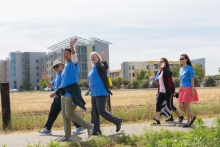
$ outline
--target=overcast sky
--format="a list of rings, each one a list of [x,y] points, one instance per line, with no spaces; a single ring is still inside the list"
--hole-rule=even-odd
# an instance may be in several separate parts
[[[96,37],[113,43],[110,47],[110,70],[120,68],[120,64],[125,61],[139,61],[160,60],[161,57],[165,57],[169,60],[178,60],[180,55],[184,53],[188,54],[191,59],[202,58],[206,57],[206,74],[212,75],[218,73],[218,67],[220,67],[220,0],[157,0],[131,0],[82,0],[78,1],[74,0],[6,0],[1,0],[0,9],[0,59],[5,59],[9,53],[17,50],[24,51],[36,51],[47,52],[46,47],[52,45],[72,36],[78,36],[84,38]]]

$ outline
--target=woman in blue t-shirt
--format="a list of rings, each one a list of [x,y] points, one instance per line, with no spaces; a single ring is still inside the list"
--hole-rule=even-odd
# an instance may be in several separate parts
[[[105,60],[106,55],[109,53],[105,49],[101,56],[96,52],[92,52],[90,55],[90,59],[93,67],[89,73],[88,75],[89,81],[89,90],[84,94],[87,95],[90,93],[91,97],[92,109],[91,113],[92,117],[91,119],[91,123],[94,124],[94,128],[93,135],[96,135],[101,134],[100,123],[100,115],[105,119],[115,124],[116,126],[116,132],[117,132],[121,129],[122,119],[114,116],[109,112],[106,111],[106,104],[108,97],[109,99],[109,94],[112,94],[109,89],[107,74],[108,65],[106,61]]]
[[[197,91],[196,90],[194,86],[194,76],[195,78],[194,70],[192,66],[191,62],[187,54],[182,54],[180,57],[180,63],[182,67],[180,70],[180,82],[179,99],[178,97],[179,105],[180,109],[186,113],[187,117],[187,123],[182,127],[189,127],[192,125],[196,118],[197,117],[191,114],[190,103],[194,101],[198,101],[199,100]]]

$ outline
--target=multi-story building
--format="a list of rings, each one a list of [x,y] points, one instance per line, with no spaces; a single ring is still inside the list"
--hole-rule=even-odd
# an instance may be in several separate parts
[[[34,89],[36,87],[38,90],[39,88],[38,83],[41,78],[41,70],[40,57],[46,54],[46,52],[21,52],[17,51],[19,52],[13,52],[9,53],[9,82],[10,88],[19,89],[23,85],[23,81],[26,81],[30,83],[31,85],[30,89]]]
[[[96,52],[100,53],[105,49],[107,49],[109,52],[109,46],[111,43],[106,41],[95,38],[85,39],[78,37],[78,40],[74,47],[77,54],[79,65],[80,63],[80,81],[82,81],[88,79],[88,77],[87,76],[92,67],[91,63],[90,62],[90,53],[95,51]],[[63,57],[63,52],[65,48],[70,48],[69,44],[70,40],[75,38],[76,36],[74,36],[51,46],[47,48],[49,51],[49,53],[43,57],[41,58],[42,62],[42,71],[47,72],[48,75],[51,80],[53,80],[56,74],[51,68],[51,66],[53,62],[55,59],[59,59],[61,62],[65,63],[65,61]],[[109,55],[107,55],[106,60],[109,64]]]
[[[15,89],[22,90],[19,88],[23,85],[23,81],[28,81],[31,85],[30,89],[35,89],[35,87],[39,89],[38,83],[41,78],[41,73],[46,72],[51,81],[55,78],[56,74],[51,67],[55,59],[59,59],[61,62],[65,63],[63,56],[63,52],[65,48],[70,48],[69,44],[70,40],[75,38],[76,36],[74,36],[51,46],[47,48],[49,50],[48,54],[45,52],[22,52],[18,51],[9,53],[9,58],[6,59],[6,61],[0,61],[0,70],[1,72],[0,77],[3,82],[9,82],[10,88]],[[74,45],[80,66],[80,80],[86,80],[89,71],[91,70],[92,66],[90,62],[90,53],[94,51],[100,53],[105,49],[109,50],[109,46],[111,43],[106,41],[95,38],[85,39],[78,37],[78,42]],[[106,60],[109,64],[109,54],[106,58]]]
[[[159,70],[158,65],[158,61],[142,61],[134,62],[136,61],[132,61],[130,62],[123,62],[121,65],[121,69],[119,70],[111,70],[110,72],[110,76],[112,79],[118,76],[122,77],[131,81],[137,77],[141,70],[145,71],[146,73],[150,75],[155,76],[156,74]],[[205,70],[205,58],[200,58],[202,59],[197,59],[191,60],[193,65],[194,64],[198,63],[202,64],[202,65]],[[179,65],[179,61],[169,61],[170,67],[174,66],[175,65]]]

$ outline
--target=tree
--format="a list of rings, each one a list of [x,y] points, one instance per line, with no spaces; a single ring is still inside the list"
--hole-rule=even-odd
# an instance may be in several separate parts
[[[213,76],[206,76],[203,81],[203,86],[206,87],[212,87],[216,86],[215,80]]]
[[[23,85],[22,83],[23,89],[24,90],[29,91],[30,89],[31,84],[30,83],[29,81],[23,80]]]
[[[145,73],[142,69],[137,77],[137,80],[140,81],[142,81],[145,77]]]
[[[175,77],[179,77],[180,76],[179,73],[181,66],[179,65],[175,65],[171,67],[172,76]]]
[[[198,78],[198,82],[199,80],[201,82],[205,76],[205,71],[202,65],[203,64],[197,63],[195,64],[193,64],[194,71],[196,76]]]
[[[82,82],[83,86],[86,86],[84,87],[89,88],[89,80],[88,79]]]
[[[122,79],[123,81],[122,77],[116,77],[115,79],[116,82],[115,85],[116,83],[115,87],[116,85],[118,89],[120,89],[122,84]]]
[[[127,79],[123,79],[122,81],[122,85],[123,83],[125,90],[126,88],[126,86],[131,82]]]
[[[40,88],[40,90],[42,90],[47,87],[45,80],[42,78],[41,78],[38,84]]]
[[[144,79],[149,80],[149,79],[151,75],[150,75],[147,73],[146,72]]]

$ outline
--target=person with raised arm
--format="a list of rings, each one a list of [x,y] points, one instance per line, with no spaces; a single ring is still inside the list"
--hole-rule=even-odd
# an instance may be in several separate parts
[[[80,72],[79,64],[78,61],[76,53],[75,55],[74,45],[77,41],[77,37],[75,39],[70,41],[70,47],[72,48],[66,48],[63,53],[64,58],[67,63],[61,75],[62,80],[61,81],[61,85],[55,93],[57,95],[62,95],[61,101],[62,115],[63,115],[64,129],[65,134],[64,137],[57,139],[57,141],[69,141],[71,137],[71,121],[72,121],[78,124],[84,128],[88,130],[88,137],[91,137],[92,133],[93,133],[94,125],[86,121],[80,117],[75,113],[76,107],[78,106],[84,110],[86,110],[85,106],[85,102],[82,97],[80,88],[79,88],[78,84]]]

